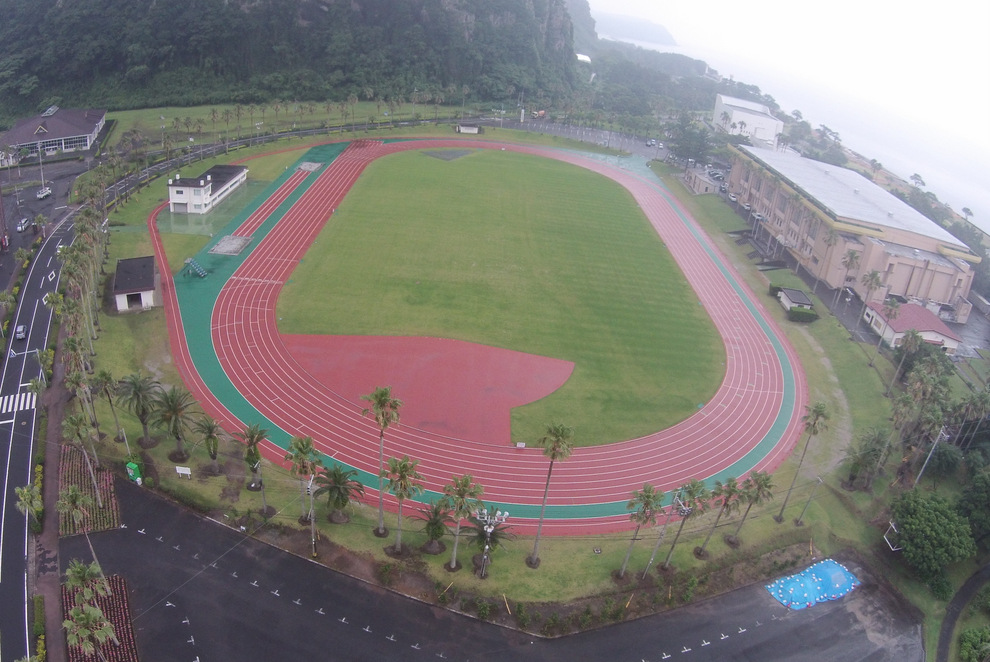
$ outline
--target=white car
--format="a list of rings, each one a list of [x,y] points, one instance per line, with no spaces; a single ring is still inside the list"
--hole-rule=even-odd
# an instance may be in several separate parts
[[[27,336],[27,325],[16,325],[14,336],[16,340],[25,340]]]
[[[737,197],[736,194],[732,193],[729,193],[728,198],[731,202],[735,202],[737,201]]]
[[[30,224],[29,218],[24,218],[20,219],[16,226],[16,232],[22,232],[28,228]]]
[[[51,188],[46,186],[38,190],[36,194],[36,199],[40,200],[44,199],[52,195],[52,192]]]

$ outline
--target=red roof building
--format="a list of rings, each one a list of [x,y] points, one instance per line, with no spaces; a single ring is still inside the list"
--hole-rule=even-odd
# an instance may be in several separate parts
[[[877,302],[869,302],[863,316],[875,332],[883,338],[884,343],[891,347],[898,347],[905,333],[912,329],[918,332],[927,343],[940,346],[946,354],[954,354],[963,339],[955,333],[934,313],[921,305],[913,303],[900,304],[895,315],[890,320],[884,317],[884,305]]]

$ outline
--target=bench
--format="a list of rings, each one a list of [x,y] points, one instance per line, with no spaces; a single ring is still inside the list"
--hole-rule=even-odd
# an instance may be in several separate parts
[[[185,476],[191,480],[191,467],[176,466],[175,468],[177,473],[180,477]]]

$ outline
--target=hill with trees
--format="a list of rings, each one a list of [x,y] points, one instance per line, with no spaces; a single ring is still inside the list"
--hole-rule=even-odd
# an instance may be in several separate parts
[[[51,104],[105,106],[115,109],[228,102],[251,103],[274,99],[321,100],[354,94],[363,99],[419,94],[460,99],[464,93],[493,100],[523,93],[527,99],[544,97],[548,105],[571,94],[576,76],[571,20],[562,0],[237,0],[3,0],[0,15],[0,114],[9,117],[34,112]]]

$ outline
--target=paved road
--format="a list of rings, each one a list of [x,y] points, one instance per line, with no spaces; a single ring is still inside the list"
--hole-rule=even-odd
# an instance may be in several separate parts
[[[672,658],[699,661],[865,660],[899,662],[924,661],[920,624],[897,599],[855,566],[849,567],[865,581],[862,587],[842,600],[795,612],[782,607],[759,585],[683,609],[551,641],[486,624],[384,591],[275,549],[218,524],[200,518],[124,481],[118,481],[124,528],[91,536],[105,571],[127,577],[137,641],[143,661],[269,659],[374,660],[562,660],[595,659],[637,662]],[[60,556],[63,568],[71,558],[89,558],[84,539],[63,539]]]
[[[24,656],[28,650],[27,611],[27,521],[16,508],[17,499],[14,489],[31,483],[37,409],[34,396],[27,392],[28,382],[41,374],[37,351],[45,349],[53,314],[42,302],[44,296],[58,287],[61,264],[56,258],[57,245],[71,241],[72,231],[71,212],[65,215],[40,248],[25,277],[19,304],[11,328],[24,324],[29,329],[24,340],[10,339],[0,376],[0,449],[5,465],[0,486],[2,497],[0,504],[0,660],[13,660]]]

